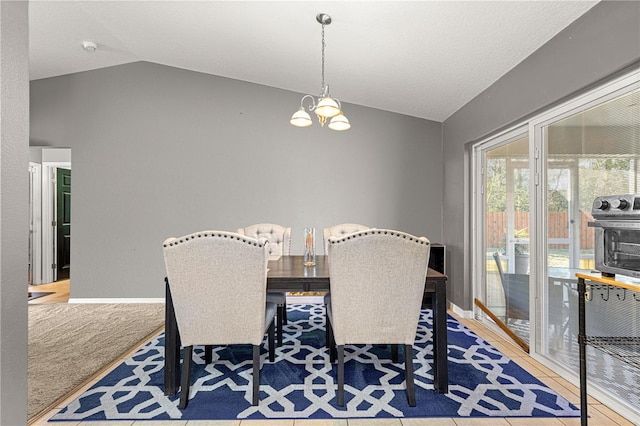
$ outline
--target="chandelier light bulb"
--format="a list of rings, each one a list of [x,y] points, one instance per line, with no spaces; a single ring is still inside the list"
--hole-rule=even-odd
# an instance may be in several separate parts
[[[317,115],[322,117],[329,118],[336,116],[340,113],[340,108],[335,100],[329,97],[323,97],[318,103],[314,111]]]
[[[312,121],[309,115],[304,109],[301,105],[300,109],[293,114],[290,120],[290,124],[291,124],[297,127],[307,127],[312,125]]]
[[[328,127],[332,130],[338,131],[342,131],[350,129],[350,125],[349,121],[345,115],[341,112],[339,114],[332,118],[330,122]]]

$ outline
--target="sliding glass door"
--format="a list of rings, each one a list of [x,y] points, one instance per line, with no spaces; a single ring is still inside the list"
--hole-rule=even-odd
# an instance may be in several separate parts
[[[594,231],[587,224],[592,221],[591,208],[597,196],[640,193],[640,72],[636,72],[569,101],[516,127],[473,145],[474,233],[472,231],[474,293],[477,317],[500,328],[526,351],[564,378],[577,383],[579,369],[577,272],[594,270]],[[587,346],[587,364],[591,393],[629,418],[639,418],[640,372],[607,353]],[[638,301],[623,295],[609,296],[606,288],[598,293],[596,288],[585,302],[589,305],[586,318],[587,334],[602,335],[601,331],[627,333],[625,327],[636,322],[640,313]]]
[[[535,352],[577,374],[579,362],[578,335],[578,301],[576,272],[588,272],[594,268],[594,233],[587,223],[594,220],[591,214],[592,203],[597,196],[607,195],[640,193],[640,90],[637,84],[604,95],[575,108],[568,108],[535,125],[536,142],[541,152],[542,180],[547,185],[541,185],[539,196],[541,208],[547,213],[541,216],[541,236],[543,244],[538,274],[541,278],[539,293],[540,332]],[[637,407],[640,395],[637,385],[640,381],[640,373],[628,365],[605,353],[588,348],[589,380],[600,384],[612,398]],[[598,294],[589,304],[587,311],[587,327],[605,328],[614,333],[638,312],[638,302],[631,303],[618,297],[611,300]],[[609,321],[606,327],[602,322],[604,312]]]
[[[484,283],[482,291],[476,302],[497,324],[524,348],[528,351],[529,333],[529,262],[530,258],[529,215],[530,174],[529,169],[529,141],[526,133],[516,131],[483,145],[476,153],[477,168],[480,172],[481,190],[478,195],[478,204],[481,208],[478,218],[478,228],[483,230],[477,244],[482,255],[478,269]]]

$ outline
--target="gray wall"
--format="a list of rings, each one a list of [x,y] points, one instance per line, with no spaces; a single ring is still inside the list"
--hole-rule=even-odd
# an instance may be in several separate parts
[[[27,237],[29,232],[28,221],[28,133],[29,108],[28,97],[28,2],[0,2],[0,214],[0,425],[22,425],[27,423],[27,296],[28,273]]]
[[[448,247],[448,271],[450,282],[449,299],[464,309],[472,309],[472,284],[469,271],[470,257],[468,242],[471,231],[468,217],[460,206],[469,207],[468,185],[469,181],[466,152],[469,143],[524,119],[572,94],[576,93],[632,64],[640,59],[640,2],[613,2],[606,1],[598,4],[486,90],[446,120],[443,125],[444,177],[444,200],[443,241]]]
[[[442,123],[438,123],[354,105],[343,105],[353,129],[340,133],[315,125],[305,130],[289,126],[288,119],[299,106],[301,94],[145,62],[119,66],[31,82],[31,145],[72,148],[72,213],[71,298],[163,298],[164,267],[161,248],[164,239],[206,229],[231,230],[254,223],[271,222],[293,227],[293,254],[302,254],[303,227],[314,226],[321,240],[321,228],[348,221],[372,226],[398,229],[440,241],[442,229]],[[318,240],[317,248],[322,254],[322,243]]]

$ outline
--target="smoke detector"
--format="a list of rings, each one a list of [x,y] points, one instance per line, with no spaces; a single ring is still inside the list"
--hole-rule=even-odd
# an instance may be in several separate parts
[[[93,52],[98,49],[96,48],[98,47],[96,43],[91,41],[84,41],[82,44],[83,49],[90,52]]]

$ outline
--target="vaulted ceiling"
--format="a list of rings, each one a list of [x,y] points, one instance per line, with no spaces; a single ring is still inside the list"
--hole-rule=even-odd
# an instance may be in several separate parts
[[[442,122],[595,5],[596,1],[335,1],[319,2],[293,1],[50,1],[32,0],[29,5],[30,33],[30,78],[34,80],[138,61],[148,61],[303,93],[319,94],[321,83],[321,26],[314,17],[321,12],[331,15],[332,23],[326,27],[326,83],[330,85],[332,95],[342,101]],[[99,48],[93,52],[84,51],[82,41],[94,41]]]

